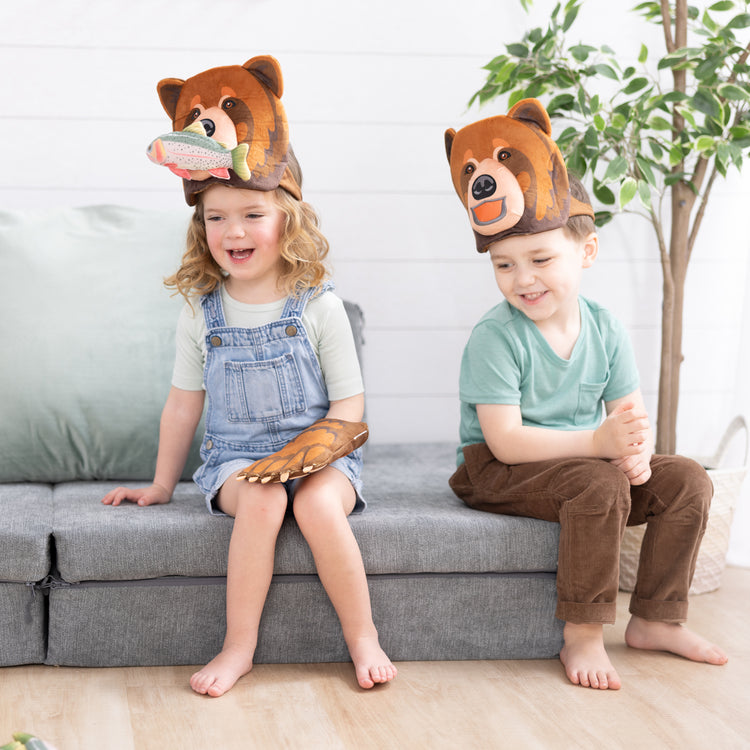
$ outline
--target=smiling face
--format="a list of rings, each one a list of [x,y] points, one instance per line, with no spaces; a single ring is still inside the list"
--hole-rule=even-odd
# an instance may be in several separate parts
[[[260,191],[214,185],[202,193],[203,213],[208,247],[213,258],[227,276],[226,287],[230,295],[239,301],[257,304],[272,302],[283,296],[283,292],[279,289],[279,281],[283,266],[280,241],[285,216],[278,206],[273,192]]]
[[[578,314],[578,299],[582,271],[593,263],[598,251],[598,238],[593,232],[585,238],[574,238],[561,228],[535,234],[511,236],[490,245],[489,252],[498,287],[508,302],[523,313],[541,328],[548,324],[564,325]]]

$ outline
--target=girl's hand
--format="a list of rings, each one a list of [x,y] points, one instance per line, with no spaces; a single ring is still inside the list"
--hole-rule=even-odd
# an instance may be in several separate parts
[[[627,402],[617,406],[594,432],[593,438],[595,455],[601,458],[612,459],[619,459],[640,454],[645,451],[650,432],[648,416],[645,410],[635,408],[633,403]]]
[[[151,486],[143,488],[135,488],[119,487],[107,493],[101,502],[106,505],[118,506],[125,500],[134,502],[141,506],[146,506],[154,504],[164,504],[169,502],[171,498],[171,494],[163,486],[156,484],[152,484]]]

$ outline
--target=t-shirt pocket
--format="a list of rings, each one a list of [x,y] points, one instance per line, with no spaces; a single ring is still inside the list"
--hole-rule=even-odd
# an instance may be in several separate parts
[[[595,429],[601,422],[603,414],[602,401],[604,390],[606,386],[606,382],[599,383],[579,383],[578,402],[575,417],[575,426],[585,429]]]
[[[307,407],[302,380],[295,360],[292,354],[288,353],[280,357],[256,362],[225,362],[225,382],[226,412],[230,422],[271,422],[297,414],[305,411]]]

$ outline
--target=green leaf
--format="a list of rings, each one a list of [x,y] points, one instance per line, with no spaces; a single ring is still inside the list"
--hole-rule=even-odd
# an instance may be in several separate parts
[[[671,148],[669,152],[669,160],[670,166],[674,167],[678,164],[683,160],[683,150],[679,144],[674,144]]]
[[[506,45],[506,49],[510,55],[519,58],[523,59],[527,57],[529,51],[527,46],[523,44],[517,43],[514,43]]]
[[[587,59],[591,52],[595,52],[596,48],[592,46],[583,44],[578,44],[568,49],[573,58],[579,62],[583,62]]]
[[[722,97],[729,100],[738,101],[750,101],[750,92],[745,88],[743,88],[734,84],[726,83],[718,86],[717,93]]]
[[[707,153],[713,151],[715,147],[715,140],[709,136],[703,135],[698,138],[695,142],[695,148],[702,153]]]
[[[722,113],[722,106],[718,99],[710,92],[699,88],[691,99],[691,103],[694,108],[714,119],[720,120]]]
[[[608,65],[603,63],[599,63],[594,66],[594,70],[599,74],[616,81],[619,81],[619,77],[616,71],[612,67]]]
[[[637,191],[637,184],[636,180],[629,176],[621,185],[619,199],[620,208],[623,208],[634,198]]]
[[[648,79],[644,77],[640,77],[632,80],[630,82],[623,91],[624,94],[629,95],[638,91],[646,87],[649,83]]]
[[[558,110],[571,110],[575,104],[575,98],[572,94],[564,93],[556,96],[551,100],[547,106],[547,110],[550,115]]]
[[[508,61],[496,72],[493,80],[495,83],[500,84],[504,83],[510,79],[512,73],[518,69],[517,63],[513,61]]]
[[[750,24],[750,13],[743,13],[736,16],[727,24],[727,28],[734,29],[747,28]]]
[[[567,32],[574,22],[578,14],[579,10],[579,5],[572,5],[569,3],[567,7],[569,8],[566,13],[563,23],[562,30]]]
[[[720,11],[724,11],[733,9],[735,4],[730,0],[721,0],[720,2],[716,2],[708,8],[708,10],[717,12]]]
[[[651,185],[656,185],[656,180],[651,165],[644,157],[638,156],[637,155],[636,160],[640,173],[644,177],[646,182]]]
[[[594,180],[593,191],[596,198],[602,203],[606,205],[614,205],[616,201],[615,195],[611,189],[604,184],[596,180]]]
[[[642,181],[638,181],[638,193],[639,199],[643,206],[647,208],[647,209],[651,209],[651,189],[648,183]]]
[[[601,115],[597,114],[594,117],[594,125],[598,131],[602,131],[605,129],[606,123],[604,119]]]
[[[664,118],[657,115],[653,115],[648,121],[648,126],[653,129],[658,130],[672,130],[672,123]]]
[[[619,181],[626,174],[628,166],[627,160],[621,156],[616,156],[609,164],[605,173],[604,178],[604,182],[612,182]]]
[[[646,62],[648,57],[648,50],[645,44],[641,44],[640,52],[638,58],[638,62],[642,64]]]
[[[660,161],[664,154],[664,150],[658,142],[654,140],[650,140],[649,143],[650,148],[655,160]]]

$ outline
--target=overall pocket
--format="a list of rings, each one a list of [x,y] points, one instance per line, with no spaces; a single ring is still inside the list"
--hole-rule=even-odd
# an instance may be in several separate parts
[[[277,358],[255,362],[225,362],[225,391],[227,416],[230,422],[268,422],[291,416],[305,411],[307,407],[303,385],[294,357],[289,353]]]

